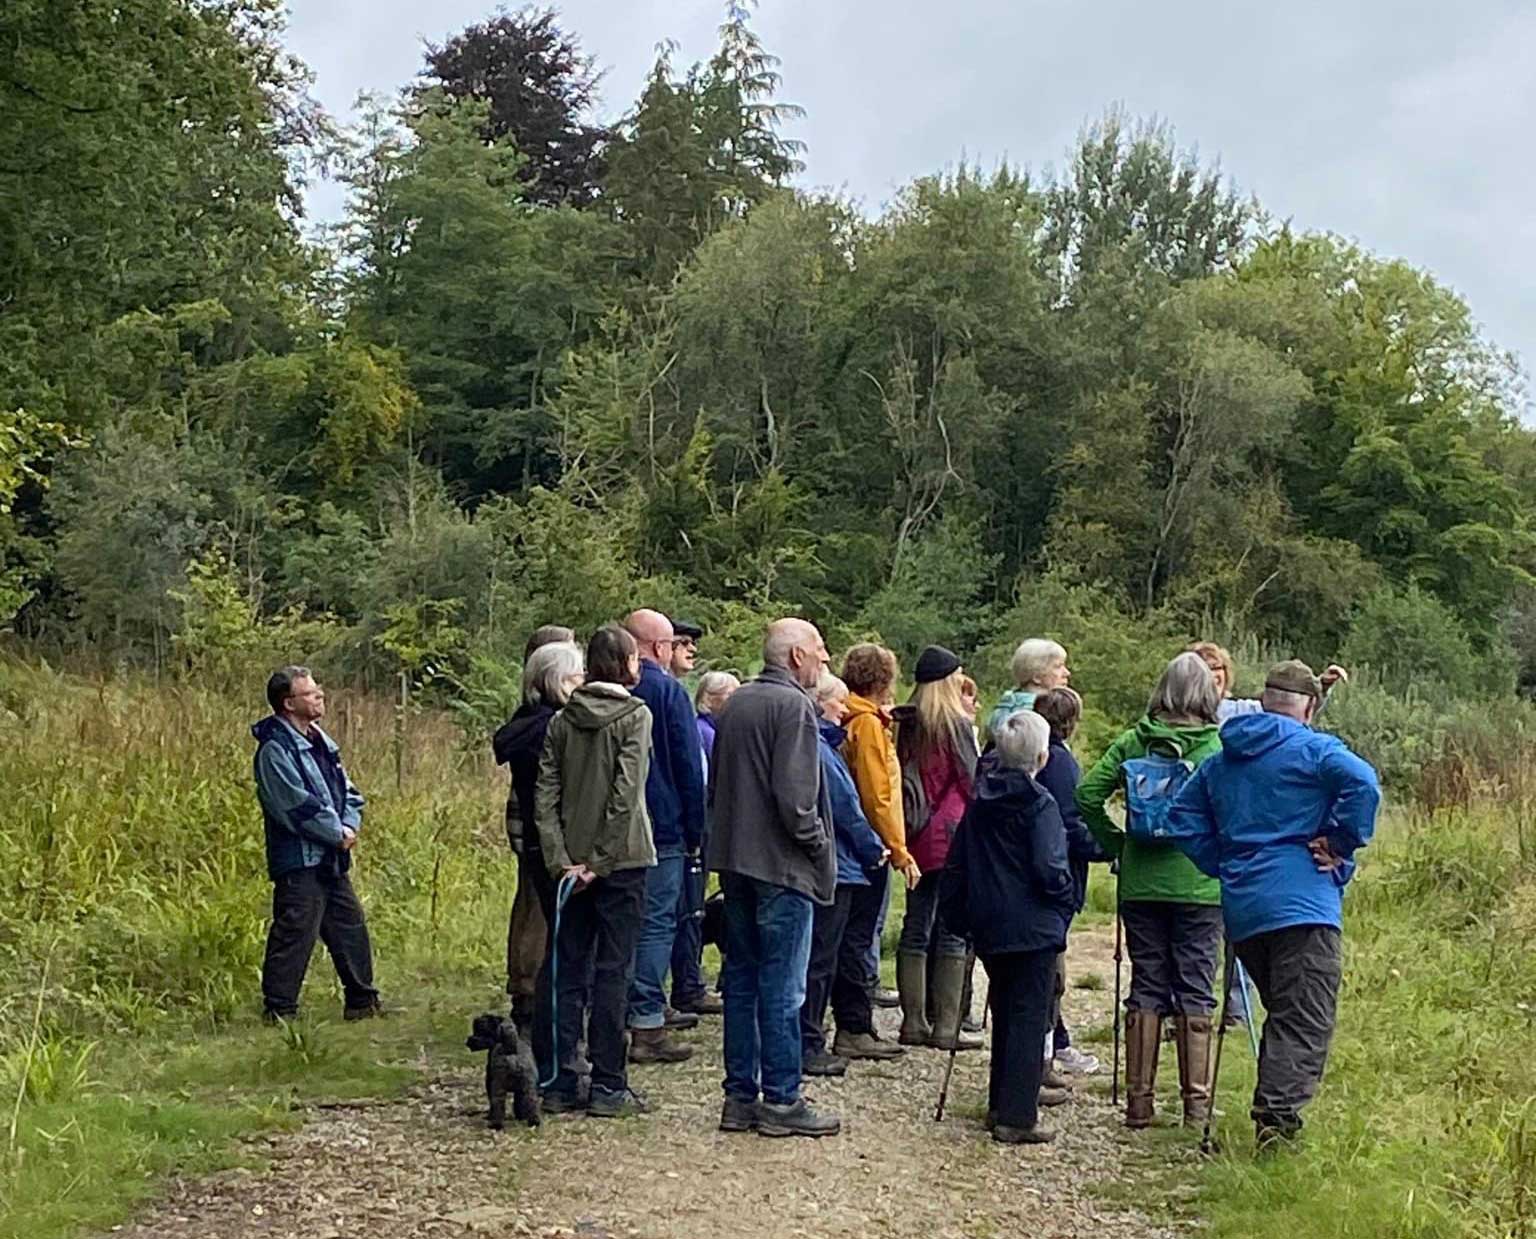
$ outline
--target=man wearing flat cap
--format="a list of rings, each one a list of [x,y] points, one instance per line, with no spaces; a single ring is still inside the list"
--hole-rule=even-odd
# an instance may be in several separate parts
[[[1302,1129],[1301,1109],[1311,1100],[1322,1078],[1334,1026],[1341,967],[1342,893],[1354,870],[1353,854],[1371,839],[1381,796],[1375,771],[1334,736],[1312,730],[1311,723],[1324,692],[1319,679],[1305,663],[1292,659],[1270,669],[1262,697],[1263,712],[1234,718],[1222,728],[1222,752],[1204,762],[1182,790],[1168,817],[1171,839],[1203,872],[1221,880],[1224,919],[1237,956],[1257,985],[1266,1013],[1252,1114],[1260,1149],[1294,1137]]]

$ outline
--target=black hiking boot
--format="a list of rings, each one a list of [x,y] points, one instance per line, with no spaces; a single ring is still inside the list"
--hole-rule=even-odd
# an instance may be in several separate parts
[[[647,1101],[633,1089],[612,1090],[594,1087],[587,1108],[588,1117],[598,1118],[634,1117],[650,1113],[651,1107]]]
[[[804,1056],[802,1064],[802,1074],[806,1076],[823,1077],[840,1077],[846,1074],[849,1064],[846,1057],[822,1051]]]
[[[719,1130],[723,1132],[738,1133],[756,1130],[758,1123],[758,1107],[756,1101],[747,1101],[727,1096],[723,1102]]]
[[[992,1138],[995,1142],[1012,1145],[1029,1144],[1043,1144],[1052,1142],[1055,1138],[1055,1131],[1041,1127],[1038,1123],[1029,1129],[998,1124],[992,1128]]]
[[[802,1098],[793,1103],[782,1105],[763,1102],[758,1108],[758,1131],[760,1135],[772,1137],[801,1136],[816,1138],[838,1134],[840,1130],[840,1119],[834,1115],[818,1113]]]

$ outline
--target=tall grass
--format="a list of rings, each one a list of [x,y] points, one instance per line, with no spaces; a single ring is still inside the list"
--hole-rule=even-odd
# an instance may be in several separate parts
[[[1221,1084],[1225,1153],[1199,1172],[1201,1192],[1194,1208],[1216,1236],[1350,1239],[1396,1235],[1421,1239],[1522,1239],[1536,1234],[1536,960],[1529,947],[1536,924],[1536,861],[1524,842],[1527,802],[1518,800],[1474,808],[1394,813],[1371,849],[1347,901],[1344,976],[1339,1023],[1328,1074],[1298,1148],[1256,1159],[1245,1116],[1254,1070],[1245,1045],[1231,1038]]]

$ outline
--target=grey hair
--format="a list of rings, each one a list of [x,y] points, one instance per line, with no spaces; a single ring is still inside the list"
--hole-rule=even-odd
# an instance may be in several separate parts
[[[792,617],[787,617],[771,623],[765,633],[762,656],[764,665],[784,669],[789,667],[792,654],[797,649],[813,641],[817,631],[808,621]]]
[[[1200,655],[1187,651],[1171,660],[1160,677],[1148,702],[1147,713],[1150,717],[1164,719],[1189,719],[1215,723],[1221,698],[1213,673]]]
[[[719,670],[708,671],[700,678],[695,697],[695,707],[697,712],[704,713],[706,704],[715,700],[727,692],[732,691],[740,686],[740,679],[731,672]]]
[[[570,695],[563,685],[566,678],[582,674],[584,670],[584,658],[581,648],[573,642],[554,642],[539,647],[527,659],[524,665],[522,680],[523,702],[529,705],[544,704],[558,708],[564,705]]]
[[[815,700],[818,706],[827,701],[835,698],[846,697],[850,691],[846,683],[836,675],[827,672],[823,674],[814,691]]]
[[[310,670],[306,667],[299,665],[287,665],[273,672],[267,683],[266,694],[269,705],[275,714],[282,714],[284,702],[291,696],[293,683],[300,679],[313,679]]]
[[[1261,695],[1260,701],[1266,712],[1283,714],[1297,719],[1304,719],[1307,706],[1317,700],[1307,694],[1272,688],[1265,688]]]
[[[994,737],[996,748],[1004,767],[1023,770],[1033,775],[1043,767],[1049,752],[1050,728],[1045,719],[1032,711],[1018,711],[1006,718],[999,727]]]
[[[1067,654],[1063,646],[1052,640],[1041,638],[1025,639],[1016,649],[1011,660],[1011,669],[1016,685],[1021,688],[1042,684],[1046,673],[1054,666],[1065,661]]]

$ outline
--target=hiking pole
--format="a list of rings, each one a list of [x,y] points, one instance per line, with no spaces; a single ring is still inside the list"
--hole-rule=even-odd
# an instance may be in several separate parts
[[[1217,1034],[1217,1042],[1211,1080],[1208,1108],[1199,1149],[1201,1154],[1207,1156],[1211,1155],[1217,1150],[1211,1135],[1216,1108],[1217,1089],[1227,1024],[1227,1011],[1230,1001],[1230,986],[1224,986],[1220,1023]],[[1236,961],[1235,953],[1229,941],[1226,946],[1226,966],[1229,974]]]
[[[957,1023],[954,1033],[954,1047],[950,1050],[935,1114],[935,1122],[942,1122],[959,1045],[961,1026]],[[985,1000],[983,1022],[985,1027],[986,1010],[990,1008],[990,976],[988,990]]]
[[[1112,1013],[1113,1045],[1112,1105],[1119,1106],[1121,1032],[1122,964],[1122,924],[1118,874],[1116,874],[1115,942],[1113,956],[1115,972],[1114,999]]]
[[[1252,1001],[1249,986],[1249,978],[1245,968],[1234,956],[1237,977],[1239,981],[1243,1015],[1248,1028],[1250,1043],[1255,1060],[1259,1058],[1260,1046],[1260,1037],[1253,1015]]]

